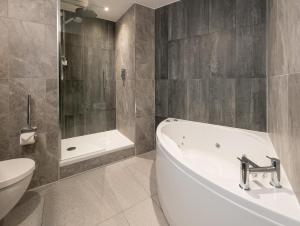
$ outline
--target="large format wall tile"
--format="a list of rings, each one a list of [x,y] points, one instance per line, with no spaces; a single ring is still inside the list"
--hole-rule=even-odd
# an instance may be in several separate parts
[[[155,82],[154,80],[144,79],[137,79],[136,82],[136,115],[137,117],[146,116],[150,116],[148,115],[154,116],[155,112],[155,99],[154,95],[155,91]]]
[[[268,78],[268,131],[270,135],[272,141],[280,159],[282,159],[284,164],[284,157],[283,153],[288,149],[288,94],[288,76],[273,76]]]
[[[229,0],[210,0],[209,3],[209,31],[212,32],[217,31],[230,30],[235,27],[235,17],[236,5],[235,1]]]
[[[236,118],[236,102],[235,98],[236,94],[236,79],[212,78],[209,83],[209,95],[210,93],[209,100],[209,122],[214,124],[218,124],[230,126],[234,127]]]
[[[220,32],[216,32],[211,34],[212,44],[211,50],[210,65],[211,74],[212,76],[221,77],[235,77],[236,71],[237,66],[235,62],[235,53],[236,43],[235,30],[229,30],[231,31]]]
[[[150,151],[154,149],[155,131],[155,120],[154,115],[150,116],[146,116],[138,117],[136,119],[136,145],[135,143],[136,149],[136,154],[141,154]]]
[[[252,79],[248,78],[242,78],[237,80],[236,87],[236,127],[260,131],[266,131],[266,78],[256,78]]]
[[[116,24],[116,47],[115,57],[116,61],[115,64],[115,68],[116,80],[121,80],[121,69],[126,69],[126,75],[127,79],[135,79],[135,7],[131,7]]]
[[[120,80],[116,80],[116,88],[117,92],[116,101],[116,128],[131,140],[134,141],[135,135],[135,81],[133,80],[128,80],[124,82]]]
[[[286,172],[295,193],[299,202],[300,198],[300,182],[298,174],[299,170],[298,163],[300,157],[298,149],[299,145],[300,127],[299,115],[300,111],[299,101],[300,75],[296,73],[299,69],[297,59],[299,50],[298,46],[299,26],[299,15],[300,5],[299,1],[279,0],[269,0],[267,7],[267,50],[268,96],[268,129],[272,142]]]
[[[168,9],[167,7],[163,7],[156,10],[155,11],[155,75],[156,79],[167,79],[168,77]]]
[[[167,117],[168,115],[168,80],[156,80],[155,83],[155,115],[158,116],[163,117]]]
[[[283,33],[284,38],[288,39],[288,53],[289,69],[289,73],[299,73],[300,71],[300,62],[299,64],[300,50],[299,38],[300,32],[300,6],[299,1],[295,0],[291,0],[288,5],[285,0],[285,2],[279,1],[280,2],[286,7],[286,11],[289,15],[290,14],[288,19],[287,24],[282,24],[288,26],[288,31],[287,33]]]
[[[169,42],[168,45],[168,78],[171,79],[183,79],[184,77],[184,40],[174,40],[176,41]]]
[[[237,27],[236,32],[236,43],[237,65],[240,65],[236,69],[237,77],[266,77],[266,62],[265,64],[266,58],[265,25],[251,25],[249,26]]]
[[[0,104],[0,121],[1,125],[0,130],[0,158],[1,160],[8,159],[10,156],[9,152],[5,149],[8,149],[9,145],[9,130],[8,132],[9,124],[9,84],[7,79],[0,79],[0,97],[1,95]]]
[[[210,76],[210,70],[211,50],[212,45],[211,38],[209,35],[202,35],[202,36],[190,38],[191,39],[185,39],[184,44],[184,78],[193,79],[195,79],[206,78]],[[183,76],[179,74],[178,76]]]
[[[10,77],[42,77],[46,74],[44,61],[45,55],[41,53],[45,46],[46,34],[46,25],[29,22],[14,20],[10,20],[9,29],[9,73]]]
[[[186,16],[187,35],[189,36],[193,36],[200,35],[208,33],[209,27],[209,9],[208,11],[209,5],[209,0],[185,0],[184,3],[185,10]]]
[[[8,0],[8,16],[12,18],[29,21],[36,22],[44,22],[44,1],[42,0]]]
[[[156,103],[156,124],[167,117],[176,117],[205,122],[265,131],[266,125],[266,104],[264,100],[266,96],[265,78],[266,74],[266,43],[265,39],[266,33],[266,0],[239,0],[235,1],[229,0],[214,0],[210,1],[202,0],[182,0],[170,5],[165,6],[156,10],[156,93],[155,97]],[[168,40],[165,36],[168,29]],[[168,52],[164,51],[168,44]],[[168,62],[167,68],[164,63]]]
[[[168,114],[170,117],[179,118],[183,119],[186,118],[186,103],[187,97],[186,99],[187,91],[187,85],[185,80],[169,80],[169,85],[168,102],[169,100],[168,107]]]
[[[0,16],[4,16],[3,17],[7,16],[8,12],[8,0],[0,0]]]
[[[155,17],[154,10],[140,5],[136,5],[136,22],[135,51],[136,79],[153,79],[154,81],[155,75],[155,23],[154,25]]]
[[[300,143],[299,139],[300,135],[300,117],[299,119],[300,111],[300,104],[299,100],[300,92],[300,74],[289,75],[288,82],[288,104],[289,102],[288,115],[289,119],[288,126],[289,124],[288,131],[288,137],[289,145],[288,152],[286,149],[282,154],[284,155],[285,165],[284,165],[291,183],[295,192],[298,197],[300,197],[300,181],[299,174],[300,168],[299,164],[300,158],[300,154],[299,147]]]
[[[9,24],[7,19],[5,18],[1,18],[0,16],[0,79],[3,79],[8,78],[8,59],[9,51],[8,38],[9,40],[8,32],[8,28]]]
[[[180,39],[186,37],[186,15],[184,11],[184,5],[183,1],[178,1],[168,6],[168,40],[173,40]]]
[[[236,3],[236,24],[237,26],[241,26],[257,24],[264,24],[266,21],[266,4],[267,0],[237,0]]]
[[[198,80],[188,80],[187,87],[187,119],[190,120],[196,121],[207,122],[209,121],[209,103],[210,105],[209,98],[209,79],[202,79]]]

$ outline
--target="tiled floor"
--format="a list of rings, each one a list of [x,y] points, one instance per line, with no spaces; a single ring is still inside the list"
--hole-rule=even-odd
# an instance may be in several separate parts
[[[150,152],[145,154],[125,160],[69,178],[34,192],[29,192],[15,209],[8,216],[5,220],[4,226],[31,226],[40,225],[42,220],[42,226],[163,226],[168,225],[160,207],[156,193],[156,181],[154,161],[155,161],[155,152]]]

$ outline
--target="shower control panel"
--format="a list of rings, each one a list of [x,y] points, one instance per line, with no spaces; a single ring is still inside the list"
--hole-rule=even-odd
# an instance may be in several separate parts
[[[121,79],[124,81],[126,78],[126,70],[127,69],[123,68],[121,70]]]

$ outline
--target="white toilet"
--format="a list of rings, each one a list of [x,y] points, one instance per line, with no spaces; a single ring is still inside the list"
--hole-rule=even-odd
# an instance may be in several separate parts
[[[0,161],[0,220],[16,205],[25,192],[31,180],[35,167],[35,163],[33,160],[25,158],[21,158],[17,159],[13,159],[4,161]]]

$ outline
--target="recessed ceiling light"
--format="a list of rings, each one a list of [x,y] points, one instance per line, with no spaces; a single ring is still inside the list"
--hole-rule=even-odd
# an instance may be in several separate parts
[[[109,7],[104,7],[104,11],[109,11]]]

